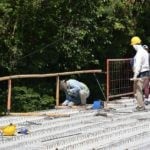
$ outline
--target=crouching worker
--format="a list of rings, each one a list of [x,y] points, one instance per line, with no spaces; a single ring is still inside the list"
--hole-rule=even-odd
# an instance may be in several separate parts
[[[64,80],[60,81],[60,90],[65,92],[66,98],[66,100],[61,104],[64,106],[82,105],[85,105],[88,97],[89,97],[90,92],[88,87],[85,84],[74,79],[70,79],[68,80]]]

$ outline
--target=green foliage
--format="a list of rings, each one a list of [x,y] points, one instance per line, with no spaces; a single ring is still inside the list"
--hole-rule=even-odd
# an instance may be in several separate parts
[[[45,94],[46,95],[40,95],[40,93],[35,91],[31,88],[23,87],[14,87],[13,90],[13,94],[12,98],[13,102],[11,103],[13,103],[12,110],[17,112],[26,111],[35,111],[45,109],[51,108],[49,107],[54,104],[54,98],[49,96]]]
[[[90,0],[77,1],[77,2],[65,0],[61,1],[59,0],[55,1],[53,0],[49,1],[35,0],[13,0],[15,1],[7,0],[5,1],[1,1],[0,6],[0,12],[2,15],[0,27],[1,37],[0,41],[2,48],[0,55],[2,58],[1,65],[11,73],[32,73],[72,70],[87,68],[90,66],[96,66],[100,65],[101,69],[104,65],[102,62],[107,58],[122,57],[127,54],[129,47],[129,41],[132,36],[137,34],[143,38],[144,40],[149,42],[148,26],[149,26],[148,20],[143,23],[144,16],[149,17],[149,3],[145,1],[133,1],[133,3],[125,0],[103,0],[105,1],[98,0],[88,1]]]
[[[7,98],[6,91],[5,91],[1,89],[0,90],[0,94],[1,92],[0,97],[0,115],[6,112],[6,104]]]

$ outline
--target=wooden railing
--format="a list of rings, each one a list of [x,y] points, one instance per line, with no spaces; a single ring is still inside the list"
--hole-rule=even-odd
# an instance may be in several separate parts
[[[7,104],[7,112],[9,115],[11,108],[11,99],[12,83],[12,79],[27,78],[41,78],[52,77],[56,77],[56,106],[60,105],[59,104],[59,79],[60,81],[59,77],[62,76],[64,76],[76,74],[80,74],[93,73],[100,73],[103,71],[101,70],[80,70],[82,71],[78,71],[66,72],[58,73],[42,74],[34,74],[20,75],[16,75],[8,76],[0,77],[0,81],[4,81],[8,80],[8,89]]]

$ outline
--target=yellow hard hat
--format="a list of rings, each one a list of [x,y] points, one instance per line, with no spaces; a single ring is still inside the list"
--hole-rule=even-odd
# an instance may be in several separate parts
[[[134,45],[141,44],[141,39],[137,36],[135,36],[131,38],[131,45]]]
[[[16,130],[16,125],[11,124],[9,125],[8,125],[4,127],[1,129],[4,136],[13,136],[15,134]]]

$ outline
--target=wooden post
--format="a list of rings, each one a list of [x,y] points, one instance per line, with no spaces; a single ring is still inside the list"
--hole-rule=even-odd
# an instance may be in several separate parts
[[[7,112],[9,115],[11,108],[11,90],[12,86],[11,79],[9,79],[8,82],[8,92],[7,105]]]
[[[57,76],[56,81],[56,106],[59,106],[59,76]]]
[[[107,81],[106,86],[107,90],[106,88],[107,92],[106,90],[107,94],[106,93],[107,97],[106,95],[107,101],[108,103],[109,99],[109,93],[110,95],[109,91],[110,93],[109,88],[110,88],[109,81],[109,77],[110,79],[109,75],[110,71],[109,73],[109,60],[107,58],[107,64],[106,62],[107,66],[107,72],[106,77],[107,75],[106,79],[107,77],[106,83]]]

